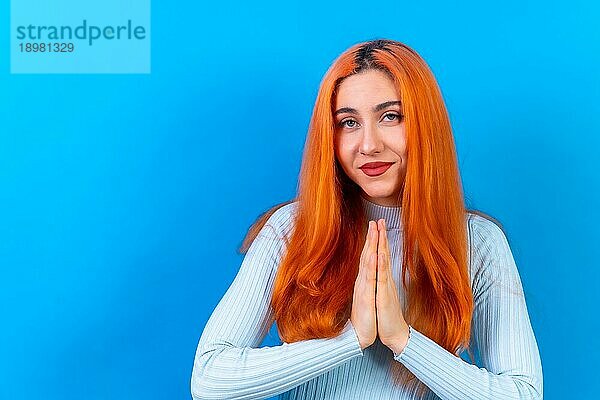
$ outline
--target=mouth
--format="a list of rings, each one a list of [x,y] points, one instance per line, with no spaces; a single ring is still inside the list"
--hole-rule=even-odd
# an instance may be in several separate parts
[[[386,172],[390,167],[394,163],[377,162],[373,162],[375,163],[369,163],[365,164],[359,168],[368,176],[373,177],[378,176]]]

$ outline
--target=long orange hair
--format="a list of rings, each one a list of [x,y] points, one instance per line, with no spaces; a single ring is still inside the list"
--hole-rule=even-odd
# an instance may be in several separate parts
[[[378,69],[387,73],[394,82],[401,101],[407,138],[407,170],[401,197],[401,220],[403,227],[403,267],[402,284],[408,296],[404,317],[409,324],[454,354],[463,349],[469,349],[473,300],[468,271],[466,212],[454,141],[448,114],[438,85],[426,62],[411,47],[396,41],[380,39],[354,45],[340,55],[329,68],[321,82],[309,127],[300,172],[294,226],[276,276],[271,304],[273,308],[280,337],[288,343],[307,339],[335,337],[339,334],[350,316],[355,281],[358,273],[360,254],[365,241],[367,223],[359,196],[360,188],[346,176],[335,157],[334,146],[335,127],[332,109],[339,84],[345,77],[370,69]],[[288,201],[271,208],[250,229],[240,249],[245,252],[269,217]],[[400,378],[416,380],[406,368],[396,366]]]

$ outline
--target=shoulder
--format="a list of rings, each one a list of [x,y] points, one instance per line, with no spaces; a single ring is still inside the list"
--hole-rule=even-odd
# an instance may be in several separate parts
[[[289,235],[293,226],[294,220],[298,206],[298,201],[290,201],[292,202],[285,203],[274,211],[267,220],[260,232],[259,235],[280,239],[290,236]]]
[[[471,282],[476,297],[494,282],[504,283],[516,288],[520,288],[520,279],[507,235],[501,225],[491,217],[472,212],[468,212],[468,225],[470,268]]]
[[[504,230],[498,221],[482,213],[470,211],[467,213],[469,241],[472,253],[483,255],[508,247],[508,239]]]
[[[298,201],[293,201],[286,203],[281,206],[273,213],[269,219],[269,221],[273,222],[284,223],[288,222],[295,214],[298,205]]]

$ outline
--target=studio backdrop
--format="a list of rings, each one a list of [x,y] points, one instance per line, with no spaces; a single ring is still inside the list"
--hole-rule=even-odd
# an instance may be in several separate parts
[[[427,1],[423,2],[174,2],[77,2],[65,0],[12,0],[0,9],[3,32],[0,42],[0,356],[0,399],[190,399],[190,380],[196,345],[208,318],[237,273],[243,258],[237,251],[250,225],[271,206],[294,198],[307,128],[321,79],[336,56],[352,44],[377,38],[389,38],[410,45],[425,59],[438,80],[451,119],[467,207],[485,211],[503,224],[519,270],[543,365],[545,399],[593,398],[596,392],[598,290],[600,99],[600,8],[595,1],[507,1],[499,3]],[[274,325],[262,345],[281,345]]]

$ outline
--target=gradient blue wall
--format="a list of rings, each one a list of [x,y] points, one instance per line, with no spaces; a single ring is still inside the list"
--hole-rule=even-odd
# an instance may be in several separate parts
[[[597,230],[599,197],[600,63],[599,5],[592,1],[510,1],[489,5],[473,1],[455,2],[319,2],[298,4],[241,2],[211,8],[200,2],[152,3],[152,72],[148,75],[9,75],[8,5],[0,10],[4,35],[0,35],[0,303],[2,320],[0,331],[0,399],[187,399],[195,346],[208,317],[236,274],[243,257],[235,252],[251,222],[270,206],[294,197],[306,131],[320,80],[335,56],[355,42],[381,37],[402,41],[416,49],[427,60],[437,77],[451,115],[468,205],[492,214],[504,224],[525,287],[530,315],[541,351],[547,399],[590,398],[596,393],[597,327],[599,235]]]

